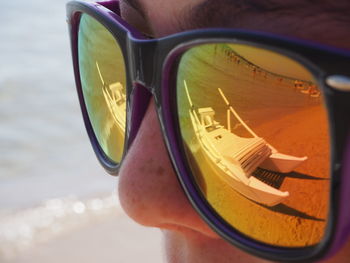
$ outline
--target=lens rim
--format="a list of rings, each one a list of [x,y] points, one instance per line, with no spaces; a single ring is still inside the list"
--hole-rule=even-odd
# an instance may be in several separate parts
[[[211,207],[202,195],[201,191],[195,181],[187,160],[180,156],[186,156],[179,125],[177,105],[176,96],[176,81],[173,76],[176,74],[180,58],[187,50],[198,45],[221,42],[239,44],[243,44],[268,50],[278,53],[299,62],[313,75],[323,94],[328,93],[325,98],[328,110],[332,103],[329,94],[335,95],[333,91],[322,81],[324,72],[308,60],[294,53],[275,46],[273,48],[269,45],[243,40],[236,40],[220,38],[216,39],[209,38],[200,40],[189,41],[177,46],[167,55],[163,73],[166,76],[161,84],[166,87],[162,95],[163,103],[162,108],[166,109],[167,102],[170,106],[170,111],[165,110],[163,119],[168,119],[170,123],[164,124],[167,134],[169,142],[168,148],[172,151],[172,156],[173,160],[176,164],[174,165],[186,192],[197,211],[208,224],[218,233],[231,243],[249,252],[272,260],[295,261],[309,259],[315,260],[324,257],[332,239],[335,234],[334,230],[338,212],[337,204],[340,197],[334,189],[336,184],[334,179],[341,176],[340,170],[333,166],[331,167],[330,176],[331,174],[329,205],[329,214],[324,236],[321,242],[315,245],[304,247],[289,248],[270,245],[252,239],[239,232],[231,226],[215,211]],[[332,115],[328,114],[330,121],[329,128],[330,132],[332,164],[334,164],[337,149],[335,149],[335,136],[336,130],[332,121]],[[234,239],[229,233],[235,233]],[[259,252],[255,250],[258,246]],[[249,249],[253,246],[255,249]]]
[[[160,39],[146,40],[135,30],[129,26],[117,15],[112,10],[118,13],[118,1],[98,3],[87,3],[76,1],[67,3],[67,12],[71,41],[74,70],[79,99],[79,71],[77,65],[77,57],[76,36],[80,13],[86,13],[92,16],[107,27],[121,39],[121,44],[129,54],[126,59],[127,73],[127,95],[130,95],[127,102],[127,120],[132,115],[130,102],[133,92],[132,81],[138,82],[154,96],[163,133],[165,142],[179,181],[193,206],[207,223],[226,240],[246,251],[263,258],[280,261],[314,260],[330,254],[338,249],[340,243],[345,241],[349,233],[349,221],[344,220],[350,217],[350,209],[341,211],[340,207],[345,207],[347,201],[350,197],[350,191],[341,186],[350,184],[350,174],[341,165],[346,147],[345,143],[350,131],[350,93],[335,90],[325,84],[325,77],[336,74],[349,75],[350,61],[350,52],[344,51],[306,42],[259,32],[227,29],[211,29],[195,30],[177,34]],[[330,122],[332,146],[332,173],[329,230],[329,238],[322,243],[314,247],[295,249],[287,249],[275,246],[270,246],[245,237],[228,228],[207,208],[205,203],[200,198],[193,183],[189,171],[186,167],[178,145],[179,134],[175,128],[176,124],[173,95],[171,80],[171,74],[176,66],[176,60],[189,42],[193,42],[197,39],[230,39],[260,44],[269,48],[274,51],[278,50],[302,57],[310,67],[315,67],[317,73],[314,78],[324,85],[324,93],[330,117]],[[114,174],[118,173],[119,165],[108,163],[96,147],[96,143],[91,136],[91,131],[86,123],[89,136],[98,159],[107,172]],[[130,126],[127,121],[127,132],[126,137],[128,148],[133,138],[129,137],[129,133],[135,135],[139,125]],[[139,109],[139,114],[144,113],[145,104]],[[82,110],[85,123],[87,117]],[[110,10],[101,5],[110,6]],[[160,72],[164,74],[156,74]]]
[[[130,30],[122,19],[113,12],[100,5],[91,3],[91,4],[80,2],[71,2],[67,4],[67,14],[69,26],[73,64],[76,84],[76,88],[78,95],[81,110],[83,117],[85,127],[95,154],[101,164],[110,175],[117,175],[121,163],[127,151],[128,146],[130,146],[129,138],[130,122],[130,111],[132,87],[130,67],[130,59],[124,55],[128,54],[127,47],[127,36],[130,32]],[[80,76],[78,47],[79,37],[79,26],[82,13],[93,18],[110,32],[121,50],[124,57],[124,61],[126,78],[126,95],[127,99],[126,104],[126,110],[127,114],[126,119],[126,132],[124,140],[124,147],[122,156],[120,162],[117,163],[108,157],[100,145],[93,129],[88,113],[84,98]],[[136,30],[134,34],[136,37],[143,38]],[[99,12],[95,12],[97,7]]]
[[[94,118],[90,117],[86,101],[89,97],[86,93],[86,89],[81,84],[81,91],[83,95],[83,103],[84,111],[86,111],[88,115],[88,121],[92,128],[93,132],[93,139],[95,140],[99,150],[106,160],[111,163],[115,164],[119,164],[122,158],[125,151],[125,142],[126,144],[125,136],[125,132],[123,135],[123,140],[124,142],[122,156],[121,154],[119,162],[111,158],[108,153],[108,149],[104,149],[101,144],[98,138],[94,129],[93,128]],[[79,70],[80,72],[80,66],[83,65],[81,61],[79,61],[79,56],[81,53],[80,48],[81,44],[86,45],[80,42],[81,35],[80,33],[82,29],[80,24],[81,24],[82,19],[88,20],[98,24],[98,25],[106,30],[106,35],[108,32],[115,42],[115,55],[116,57],[120,50],[121,54],[122,64],[124,68],[124,75],[126,80],[126,71],[125,60],[123,52],[120,47],[116,39],[109,30],[108,30],[99,22],[88,14],[82,13],[79,18],[78,37],[78,52]],[[86,37],[83,36],[84,41],[86,41]],[[82,82],[83,77],[81,77],[80,82]],[[89,56],[85,59],[89,60]],[[114,60],[117,58],[113,56]],[[94,41],[93,41],[91,37],[92,44]],[[126,125],[124,128],[126,129]]]
[[[193,42],[194,43],[189,42],[187,46],[180,47],[181,51],[177,57],[175,62],[172,67],[173,73],[170,75],[176,75],[176,71],[178,70],[180,61],[182,56],[189,50],[193,48],[199,47],[203,45],[212,44],[234,44],[243,45],[254,48],[258,48],[278,54],[290,59],[293,57],[293,61],[298,62],[314,76],[319,73],[316,67],[297,55],[287,51],[281,50],[276,51],[277,49],[272,50],[270,47],[258,44],[245,41],[233,41],[229,39],[226,40],[222,39],[218,40],[212,39],[208,39],[201,42],[197,41]],[[175,99],[172,103],[171,107],[173,107],[177,140],[178,140],[176,144],[178,145],[182,156],[187,156],[186,151],[184,147],[184,140],[182,136],[179,117],[178,112],[178,100],[177,91],[178,89],[176,85],[177,81],[176,79],[170,82],[172,86],[169,90],[174,91],[171,96],[175,97]],[[207,201],[200,188],[195,183],[196,190],[201,197],[202,202],[206,203],[206,205],[210,207],[211,213],[215,213],[218,218],[223,222],[230,228],[235,230],[235,228],[225,221],[225,219],[217,212],[213,209],[211,204]],[[183,158],[187,172],[192,178],[192,182],[197,181],[192,171],[190,163],[186,158]],[[326,236],[330,234],[328,225],[324,227],[325,231],[324,237],[322,237],[322,241],[329,238]],[[306,246],[293,246],[292,249],[297,248],[295,249],[305,248]],[[325,88],[320,86],[320,90],[323,95]],[[246,235],[243,232],[236,231],[242,235]],[[276,245],[270,245],[279,247],[290,248],[286,247]],[[327,120],[329,124],[329,116],[327,115]],[[328,136],[329,142],[332,137]],[[331,174],[331,169],[329,169],[328,173]],[[252,239],[247,234],[246,237]],[[329,201],[329,210],[331,205]],[[317,83],[318,85],[322,85],[321,83]],[[169,56],[173,56],[170,53]],[[315,247],[313,246],[307,246],[309,247]],[[328,224],[328,221],[325,222]]]

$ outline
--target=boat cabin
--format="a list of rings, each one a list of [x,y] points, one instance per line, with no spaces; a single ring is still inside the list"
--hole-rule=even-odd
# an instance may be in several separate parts
[[[113,84],[109,85],[109,88],[111,91],[115,101],[118,104],[116,105],[120,105],[124,103],[125,103],[126,99],[125,94],[123,94],[123,87],[121,83],[119,82],[115,82],[117,83],[111,83]]]
[[[206,107],[208,108],[199,108],[198,111],[200,118],[201,125],[207,129],[208,131],[211,130],[221,127],[218,122],[214,120],[215,111],[210,107]]]

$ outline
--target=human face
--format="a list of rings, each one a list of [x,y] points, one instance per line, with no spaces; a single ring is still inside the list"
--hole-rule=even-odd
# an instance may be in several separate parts
[[[172,181],[175,177],[169,164],[162,142],[154,139],[160,137],[152,109],[155,105],[152,103],[146,115],[144,123],[133,146],[128,154],[121,170],[121,197],[123,204],[131,216],[141,223],[162,228],[165,232],[166,246],[170,259],[181,261],[193,261],[198,259],[202,262],[207,261],[216,261],[233,260],[240,256],[245,262],[256,259],[243,256],[226,243],[222,241],[203,224],[188,205],[177,185],[177,181]],[[215,19],[208,24],[206,20],[202,20],[201,16],[210,7],[199,2],[190,9],[185,5],[178,10],[184,10],[175,12],[175,17],[183,17],[177,22],[171,19],[167,26],[166,20],[159,24],[159,32],[149,18],[148,24],[142,20],[152,15],[148,13],[139,16],[136,11],[124,4],[123,15],[133,25],[146,33],[158,36],[176,32],[186,28],[200,27],[211,25],[216,26],[231,25],[230,19],[225,19],[224,10],[220,17]],[[190,19],[191,12],[196,19]],[[216,9],[229,10],[221,7]],[[144,5],[141,9],[146,12]],[[143,214],[146,208],[147,214]]]
[[[119,192],[122,205],[129,216],[142,225],[160,228],[164,235],[164,244],[167,260],[171,262],[264,262],[237,249],[220,238],[200,219],[187,200],[177,180],[165,148],[156,114],[154,102],[151,101],[138,133],[122,164],[120,171]],[[247,1],[223,0],[208,1],[200,0],[179,0],[175,1],[167,0],[123,0],[121,4],[122,15],[125,20],[146,34],[156,37],[160,37],[185,30],[203,27],[229,27],[263,31],[291,37],[295,37],[341,48],[350,49],[350,39],[347,34],[350,27],[350,19],[348,15],[350,8],[350,2],[344,1],[331,2],[326,0],[315,3],[299,0],[295,1]],[[335,257],[327,262],[345,262],[349,257],[350,241]]]

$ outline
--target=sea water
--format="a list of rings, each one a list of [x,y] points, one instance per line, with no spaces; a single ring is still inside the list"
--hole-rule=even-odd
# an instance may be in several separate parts
[[[47,239],[78,220],[82,223],[82,215],[94,215],[112,209],[111,194],[116,184],[116,179],[107,175],[99,165],[89,144],[80,112],[74,83],[65,10],[66,0],[12,0],[10,1],[1,1],[0,18],[0,245],[0,259],[20,252],[21,245],[27,246],[39,239]]]

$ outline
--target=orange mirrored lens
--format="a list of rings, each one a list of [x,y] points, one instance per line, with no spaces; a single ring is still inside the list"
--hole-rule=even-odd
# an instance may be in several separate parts
[[[321,93],[310,72],[301,64],[283,55],[263,49],[241,44],[218,43],[201,45],[189,49],[181,58],[178,69],[177,86],[177,102],[181,133],[190,167],[204,196],[216,212],[226,221],[242,233],[254,239],[277,246],[294,247],[313,245],[321,241],[325,234],[329,208],[330,168],[328,124],[326,112]]]
[[[88,15],[82,14],[80,22],[78,40],[79,64],[80,75],[85,104],[87,109],[90,121],[97,139],[101,148],[108,157],[115,163],[119,163],[122,157],[124,146],[126,119],[126,74],[124,60],[122,52],[118,44],[110,32],[104,26]]]

